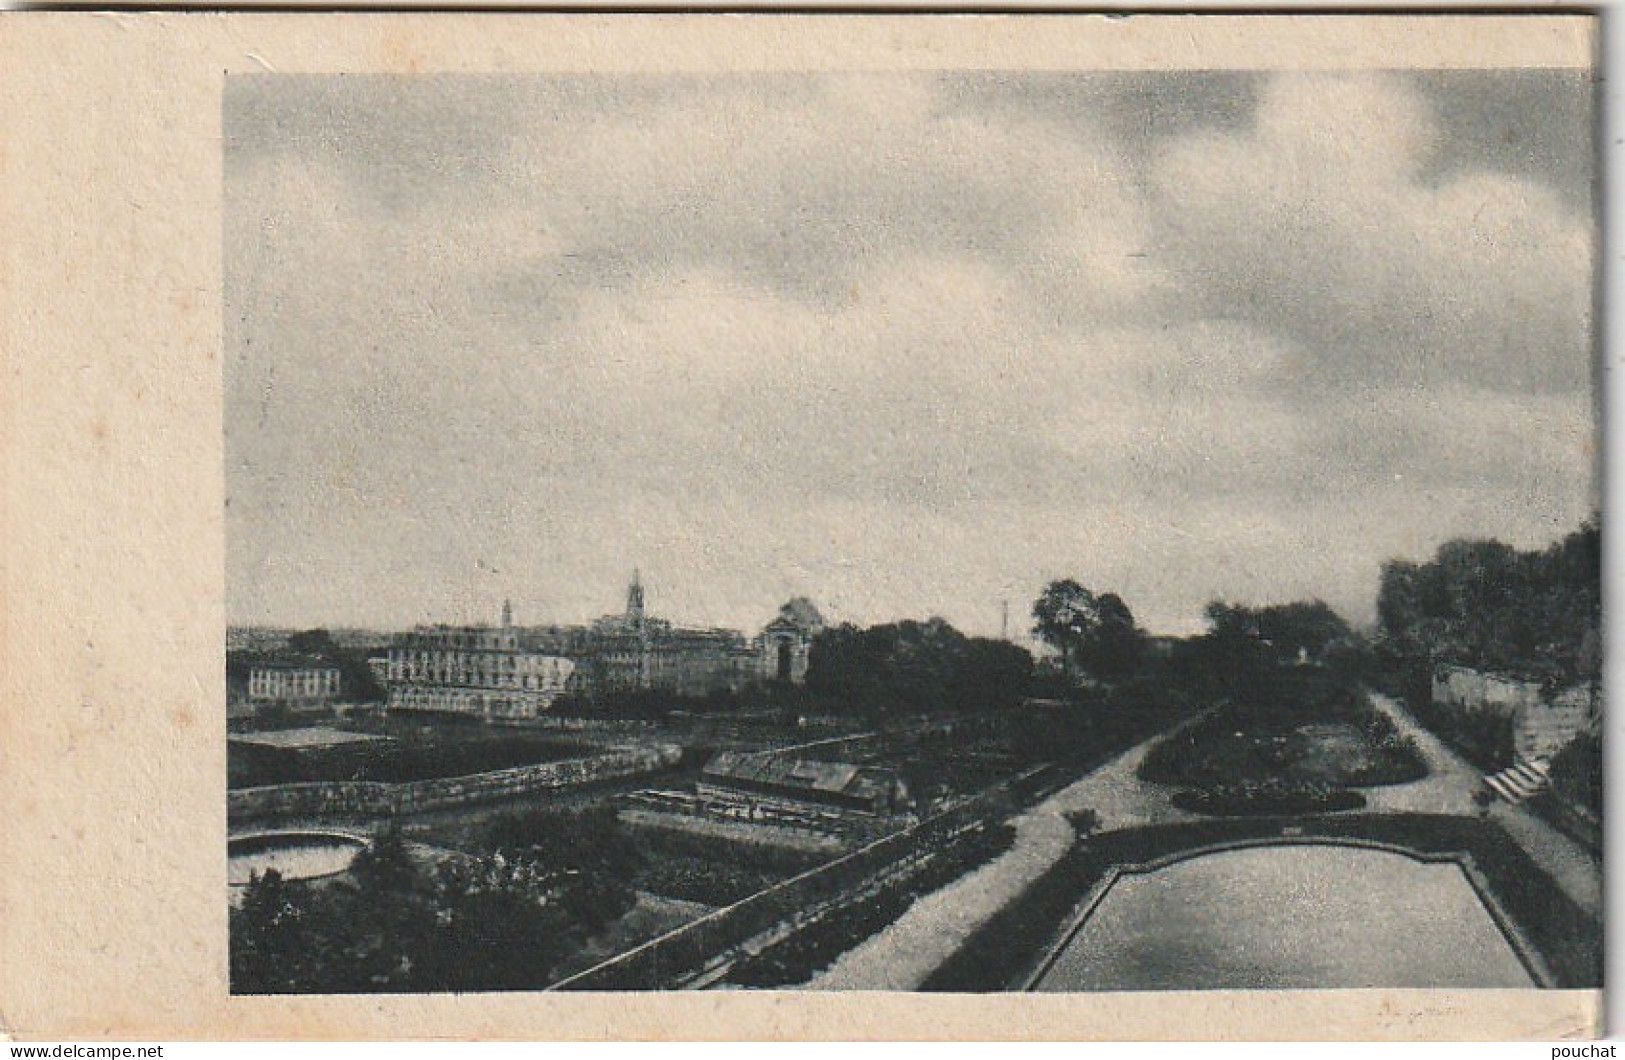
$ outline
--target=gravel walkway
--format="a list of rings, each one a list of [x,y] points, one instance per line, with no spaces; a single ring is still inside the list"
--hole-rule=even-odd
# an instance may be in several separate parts
[[[1370,700],[1392,718],[1401,731],[1413,738],[1429,765],[1430,776],[1413,784],[1365,789],[1369,809],[1472,815],[1476,813],[1471,796],[1481,785],[1482,773],[1459,756],[1392,699],[1373,693]],[[1571,899],[1593,916],[1601,917],[1603,896],[1600,866],[1582,846],[1524,807],[1495,800],[1488,813]]]
[[[897,921],[848,952],[806,986],[815,990],[914,990],[976,930],[1059,859],[1071,846],[1075,834],[1064,815],[1087,807],[1100,815],[1100,831],[1198,819],[1170,803],[1173,788],[1139,780],[1135,771],[1152,746],[1181,729],[1184,725],[1146,740],[1012,820],[1017,833],[1011,850],[949,885],[918,899]],[[1364,788],[1368,812],[1409,812],[1473,816],[1477,811],[1472,799],[1483,775],[1459,757],[1394,701],[1373,693],[1372,703],[1391,717],[1401,732],[1412,737],[1429,767],[1429,776],[1413,783]],[[1599,916],[1602,902],[1600,870],[1582,847],[1525,809],[1497,802],[1489,812],[1578,905]]]
[[[928,975],[965,943],[971,934],[1070,849],[1075,837],[1073,828],[1051,804],[1059,795],[1013,820],[1017,835],[1010,850],[951,884],[917,899],[897,921],[841,956],[831,967],[806,984],[814,990],[916,990]]]
[[[1017,831],[1012,849],[951,884],[916,900],[901,918],[845,954],[806,986],[815,990],[912,990],[967,941],[970,935],[1064,855],[1076,838],[1065,814],[1087,808],[1100,813],[1102,829],[1191,817],[1168,803],[1168,790],[1139,781],[1134,772],[1152,746],[1182,726],[1155,735],[1010,821]]]

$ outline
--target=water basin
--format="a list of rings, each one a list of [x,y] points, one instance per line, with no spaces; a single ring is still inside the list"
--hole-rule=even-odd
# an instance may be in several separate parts
[[[1197,856],[1153,871],[1119,876],[1034,987],[1041,991],[1193,989],[1432,988],[1530,987],[1536,984],[1458,863],[1423,863],[1394,852],[1359,847],[1305,844],[1242,848]]]
[[[366,845],[361,839],[337,834],[313,832],[287,832],[250,835],[230,839],[228,846],[228,881],[234,889],[246,885],[251,874],[274,869],[285,879],[296,880],[311,879],[343,872]]]

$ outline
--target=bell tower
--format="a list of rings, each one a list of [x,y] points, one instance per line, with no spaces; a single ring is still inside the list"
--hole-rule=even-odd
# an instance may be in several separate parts
[[[625,618],[628,627],[638,629],[643,627],[645,614],[644,593],[639,571],[635,569],[628,591]]]

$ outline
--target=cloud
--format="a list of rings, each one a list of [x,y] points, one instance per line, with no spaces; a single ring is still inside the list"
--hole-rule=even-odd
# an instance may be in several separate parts
[[[1549,188],[1489,170],[1457,172],[1437,183],[1418,178],[1442,136],[1420,95],[1395,77],[1282,77],[1266,87],[1252,128],[1241,133],[1205,133],[1166,146],[1156,187],[1160,255],[1190,286],[1205,314],[1238,313],[1265,323],[1300,345],[1307,359],[1290,383],[1311,390],[1343,391],[1350,387],[1419,388],[1462,382],[1490,389],[1580,392],[1589,386],[1593,245],[1591,220],[1567,210]]]
[[[1070,574],[1121,592],[1156,626],[1188,628],[1210,596],[1274,600],[1314,594],[1368,618],[1379,561],[1463,533],[1493,533],[1528,545],[1562,533],[1592,504],[1589,371],[1591,221],[1527,167],[1514,173],[1440,123],[1426,87],[1404,77],[1269,79],[1234,74],[1130,79],[889,76],[467,80],[250,79],[228,85],[228,522],[233,614],[249,620],[400,623],[512,594],[537,617],[581,618],[611,606],[625,570],[641,562],[673,617],[750,625],[791,592],[815,594],[834,614],[865,622],[935,611],[987,632],[1003,596],[1021,604],[1046,578]]]

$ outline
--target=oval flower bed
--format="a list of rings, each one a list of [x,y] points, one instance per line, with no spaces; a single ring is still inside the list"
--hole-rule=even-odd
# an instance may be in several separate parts
[[[1171,800],[1176,807],[1191,812],[1224,817],[1286,815],[1336,812],[1362,808],[1366,803],[1364,796],[1350,789],[1312,782],[1263,781],[1228,784],[1177,792]]]

